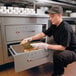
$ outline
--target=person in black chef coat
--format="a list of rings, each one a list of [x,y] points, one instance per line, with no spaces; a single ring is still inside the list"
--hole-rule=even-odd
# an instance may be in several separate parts
[[[64,73],[64,67],[65,67],[69,64],[75,61],[76,61],[76,36],[72,29],[72,28],[67,22],[62,19],[63,10],[61,6],[55,5],[53,5],[53,6],[46,11],[46,12],[49,16],[51,23],[52,23],[50,27],[45,31],[41,33],[39,33],[34,36],[27,38],[23,39],[21,42],[21,44],[25,44],[26,42],[39,39],[45,36],[49,36],[47,37],[53,36],[54,40],[56,44],[39,43],[33,46],[34,47],[42,49],[50,49],[54,50],[53,58],[54,68],[54,74],[53,72],[52,76],[62,76]]]

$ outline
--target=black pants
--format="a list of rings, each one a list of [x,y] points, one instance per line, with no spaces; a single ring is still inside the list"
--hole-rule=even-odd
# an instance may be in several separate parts
[[[64,72],[64,67],[65,67],[69,64],[75,61],[76,61],[76,53],[72,51],[66,50],[64,51],[55,51],[53,55],[54,69],[54,73],[57,74],[63,74]]]

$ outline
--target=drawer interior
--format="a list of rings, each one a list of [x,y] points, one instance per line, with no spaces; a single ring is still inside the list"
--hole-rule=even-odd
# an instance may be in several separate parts
[[[15,45],[13,45],[10,47],[14,50],[15,50],[16,53],[20,53],[24,52],[24,48],[19,44]]]

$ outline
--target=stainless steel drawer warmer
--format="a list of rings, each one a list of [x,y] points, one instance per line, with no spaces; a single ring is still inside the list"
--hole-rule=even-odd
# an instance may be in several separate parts
[[[46,63],[50,61],[50,57],[49,59],[50,55],[50,51],[41,49],[28,52],[24,52],[22,46],[21,47],[18,43],[17,45],[14,45],[10,46],[9,50],[14,58],[15,67],[15,71],[18,72],[31,68],[42,64]]]
[[[40,66],[39,65],[47,63],[52,60],[52,53],[53,52],[49,53],[51,51],[45,50],[37,50],[28,52],[24,52],[22,48],[18,43],[20,43],[22,39],[27,38],[34,35],[38,33],[40,33],[44,31],[48,28],[48,17],[44,16],[39,17],[39,14],[37,17],[33,16],[31,17],[30,15],[29,17],[25,16],[2,16],[0,17],[1,19],[1,30],[2,38],[3,58],[3,62],[4,60],[3,64],[6,63],[13,62],[13,58],[14,59],[15,67],[15,71],[18,72],[29,69],[36,66]],[[47,42],[48,38],[46,37],[43,38],[39,40],[36,41]],[[10,55],[12,54],[12,56]],[[11,54],[10,53],[11,51]]]

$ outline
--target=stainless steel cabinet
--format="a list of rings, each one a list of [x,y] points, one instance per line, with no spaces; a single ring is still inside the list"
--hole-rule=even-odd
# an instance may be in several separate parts
[[[3,64],[3,54],[2,43],[1,32],[1,25],[0,28],[0,64]]]
[[[52,61],[52,57],[49,56],[52,56],[52,51],[48,57],[49,52],[45,50],[40,51],[38,50],[34,51],[36,52],[31,52],[27,54],[23,52],[19,53],[18,54],[17,50],[20,52],[21,51],[19,47],[18,49],[19,46],[15,49],[12,50],[14,51],[10,51],[10,47],[8,46],[11,46],[15,44],[15,43],[19,43],[22,39],[36,34],[37,33],[39,33],[43,31],[44,29],[43,25],[44,27],[46,24],[46,28],[45,29],[49,28],[48,27],[48,17],[46,16],[35,16],[37,17],[33,16],[31,17],[30,15],[29,17],[23,16],[0,16],[1,20],[1,32],[0,36],[1,34],[0,38],[1,37],[0,41],[2,42],[0,42],[2,46],[2,48],[1,48],[2,50],[0,50],[1,55],[0,56],[1,56],[0,59],[0,65],[5,64],[11,62],[13,62],[14,60],[15,64],[15,68],[16,72],[22,71],[33,67],[36,66],[49,62],[51,59]],[[27,61],[32,57],[33,61],[32,59],[32,62]],[[45,37],[45,41],[47,41],[47,37]],[[11,54],[9,53],[11,52]],[[28,55],[30,56],[27,56]]]

